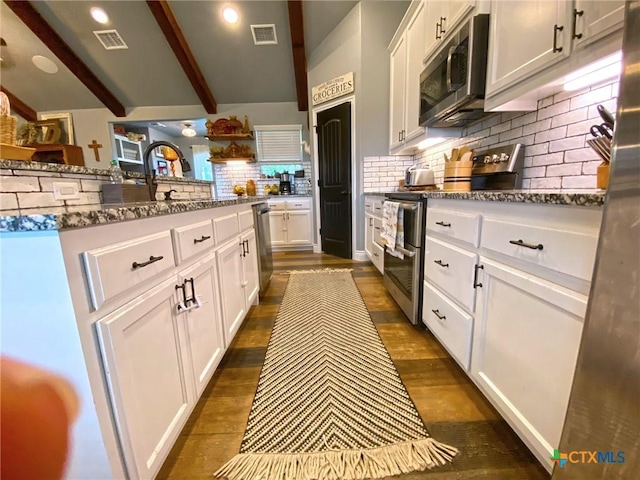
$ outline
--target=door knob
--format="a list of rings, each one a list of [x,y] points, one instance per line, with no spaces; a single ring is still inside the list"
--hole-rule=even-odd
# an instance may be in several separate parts
[[[349,193],[348,191],[344,190],[340,192],[342,196],[343,195],[348,195]]]

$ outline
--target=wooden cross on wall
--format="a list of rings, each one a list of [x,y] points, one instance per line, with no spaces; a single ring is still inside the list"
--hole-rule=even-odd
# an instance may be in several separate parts
[[[98,149],[103,148],[103,145],[99,143],[94,139],[91,144],[88,145],[88,147],[94,150],[95,158],[97,162],[100,162],[100,158],[99,151]]]

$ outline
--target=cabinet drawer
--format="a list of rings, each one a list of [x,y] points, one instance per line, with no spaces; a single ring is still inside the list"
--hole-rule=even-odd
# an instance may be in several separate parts
[[[287,210],[311,210],[311,199],[305,198],[304,199],[288,200],[285,202]]]
[[[430,231],[468,243],[474,247],[478,247],[479,243],[480,223],[480,215],[475,214],[428,208],[427,212],[426,229]]]
[[[371,252],[372,257],[371,258],[372,263],[376,266],[380,273],[383,273],[384,267],[384,248],[377,244],[378,243],[373,242]]]
[[[507,221],[485,218],[481,238],[481,247],[517,260],[522,265],[533,265],[542,267],[588,281],[591,279],[597,244],[597,235],[556,228],[549,228],[516,223]],[[520,242],[525,245],[519,245],[511,242]]]
[[[469,371],[470,363],[473,317],[459,308],[427,282],[424,282],[423,311],[423,321],[431,331],[465,370]]]
[[[286,205],[285,201],[269,201],[268,203],[271,210],[278,211],[282,211],[286,210]]]
[[[373,212],[372,212],[375,216],[382,217],[383,215],[383,209],[384,197],[376,197],[373,202]]]
[[[161,233],[85,252],[84,258],[93,306],[97,309],[106,301],[155,277],[175,266],[171,236],[169,230]]]
[[[229,215],[219,217],[213,219],[213,223],[216,245],[220,245],[230,239],[238,235],[240,231],[237,212]]]
[[[249,208],[249,210],[238,213],[238,218],[240,226],[240,231],[244,231],[253,228],[253,210]]]
[[[213,232],[213,228],[210,220],[182,227],[174,228],[172,232],[176,262],[176,265],[179,265],[191,257],[205,251],[210,251],[214,245]]]
[[[473,286],[474,271],[477,260],[476,254],[435,239],[427,236],[425,256],[425,277],[450,295],[451,297],[468,311],[473,313],[475,301],[475,290]]]

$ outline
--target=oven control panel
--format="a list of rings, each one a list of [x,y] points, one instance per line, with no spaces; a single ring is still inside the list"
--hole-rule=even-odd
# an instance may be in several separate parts
[[[511,145],[493,148],[483,152],[478,152],[473,159],[472,175],[481,175],[503,173],[521,173],[523,166],[524,147],[520,144]]]

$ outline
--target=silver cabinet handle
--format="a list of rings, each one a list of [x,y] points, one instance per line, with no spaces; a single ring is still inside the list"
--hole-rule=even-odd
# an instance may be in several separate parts
[[[400,247],[396,245],[395,250],[410,258],[415,256],[417,252],[416,250],[408,250],[402,247]]]

